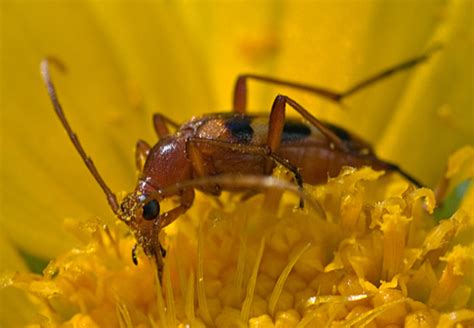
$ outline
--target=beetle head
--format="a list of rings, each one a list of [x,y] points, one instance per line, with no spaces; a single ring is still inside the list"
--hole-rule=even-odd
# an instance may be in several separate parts
[[[142,247],[147,255],[154,255],[159,248],[158,236],[160,229],[160,205],[159,201],[156,197],[152,198],[148,198],[144,195],[136,191],[127,195],[122,201],[120,205],[120,210],[118,214],[118,218],[123,221],[129,226],[138,242]]]
[[[159,218],[160,212],[160,205],[159,201],[155,198],[148,199],[146,196],[134,192],[127,195],[123,200],[120,205],[119,219],[127,223],[128,222],[133,221],[137,222],[142,220],[147,221],[153,221]]]

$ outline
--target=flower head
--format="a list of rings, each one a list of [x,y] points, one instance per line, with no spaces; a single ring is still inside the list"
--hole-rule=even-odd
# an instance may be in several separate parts
[[[462,209],[438,223],[432,214],[435,204],[433,191],[425,188],[416,189],[399,177],[365,168],[358,170],[346,168],[339,176],[320,186],[305,185],[306,193],[322,206],[324,214],[308,205],[303,209],[297,208],[298,197],[271,190],[241,202],[233,194],[222,204],[216,203],[212,197],[201,195],[191,210],[168,229],[162,237],[168,250],[162,282],[158,282],[155,264],[139,251],[138,266],[134,266],[130,254],[135,239],[118,227],[112,229],[97,222],[76,225],[75,229],[89,237],[83,246],[69,252],[50,263],[42,276],[31,274],[16,274],[10,277],[11,283],[28,291],[41,305],[43,315],[57,326],[157,326],[161,327],[192,326],[242,327],[311,326],[324,323],[332,327],[404,325],[413,325],[417,322],[435,323],[443,321],[450,324],[474,322],[474,312],[466,309],[473,299],[468,281],[473,280],[474,244],[454,245],[456,237],[468,228],[472,230],[473,216]],[[273,175],[282,176],[286,172],[278,168]]]

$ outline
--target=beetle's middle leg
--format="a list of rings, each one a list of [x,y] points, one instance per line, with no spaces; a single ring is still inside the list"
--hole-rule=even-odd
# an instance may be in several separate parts
[[[204,160],[201,152],[199,148],[195,142],[193,142],[193,139],[188,139],[186,142],[186,152],[188,157],[191,162],[193,168],[193,172],[199,177],[203,177],[215,174],[215,170],[211,163],[206,164]],[[205,191],[213,195],[218,196],[221,192],[221,188],[217,185],[212,185],[205,188]]]
[[[208,139],[193,137],[187,140],[187,144],[194,144],[196,149],[199,149],[198,144],[206,144],[212,146],[239,152],[245,154],[250,154],[259,155],[264,157],[269,160],[281,165],[291,172],[293,173],[295,181],[297,184],[299,189],[302,190],[303,188],[303,179],[297,167],[293,165],[287,160],[272,152],[272,149],[267,145],[257,145],[234,143],[223,140]],[[304,202],[302,198],[300,200],[300,208],[304,207]],[[251,192],[248,196],[252,196]]]
[[[269,159],[276,163],[281,165],[294,174],[295,180],[299,187],[302,188],[303,186],[303,180],[298,168],[290,163],[289,161],[272,152],[271,148],[267,145],[258,145],[235,143],[230,142],[223,140],[209,139],[194,137],[187,139],[187,143],[195,144],[198,149],[198,144],[207,144],[207,145],[239,152],[245,154],[250,154],[259,155]]]

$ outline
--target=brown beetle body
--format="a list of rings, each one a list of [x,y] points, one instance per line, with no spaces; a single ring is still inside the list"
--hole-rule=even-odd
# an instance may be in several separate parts
[[[164,137],[150,149],[136,188],[135,192],[129,195],[131,204],[135,204],[142,199],[147,199],[157,191],[203,175],[210,176],[226,174],[253,175],[269,175],[267,164],[267,153],[248,153],[245,147],[250,146],[266,150],[269,124],[267,115],[213,114],[193,119],[181,125],[175,133]],[[326,124],[332,131],[338,135],[347,147],[348,151],[341,151],[331,146],[331,142],[316,128],[299,119],[292,118],[285,120],[280,147],[275,153],[279,158],[283,158],[291,164],[290,168],[299,168],[295,173],[300,174],[303,181],[312,184],[318,184],[326,182],[328,178],[336,176],[344,166],[360,167],[369,165],[375,169],[400,172],[396,166],[377,158],[368,143],[337,126]],[[129,221],[138,241],[144,248],[146,253],[151,255],[158,246],[156,242],[156,235],[161,228],[167,225],[183,213],[191,206],[194,198],[194,189],[186,188],[181,191],[181,204],[176,208],[176,212],[160,218],[155,222],[143,219],[139,214]],[[203,186],[196,187],[204,192],[218,195],[222,188],[234,191],[249,191],[238,186]],[[205,173],[200,172],[193,163],[192,151],[199,151]],[[221,141],[233,145],[234,149],[224,148],[219,144],[207,144],[206,141]],[[125,217],[130,217],[135,208],[131,210],[124,209]],[[194,150],[189,150],[192,139],[196,145]]]
[[[399,71],[409,68],[429,58],[428,53],[386,70],[355,85],[345,92],[339,93],[326,89],[258,75],[241,75],[237,80],[234,96],[233,113],[212,114],[192,119],[180,126],[161,114],[154,114],[154,126],[160,140],[151,148],[145,141],[138,141],[136,149],[136,164],[141,173],[135,191],[126,196],[119,205],[115,195],[109,188],[84,150],[76,135],[71,128],[58,101],[55,89],[49,74],[48,59],[41,63],[41,72],[55,110],[77,151],[105,194],[113,212],[130,227],[140,245],[148,256],[154,258],[161,276],[165,251],[159,243],[159,232],[181,215],[193,204],[195,188],[217,196],[222,189],[244,191],[251,194],[257,191],[242,180],[249,177],[254,187],[265,184],[261,177],[269,176],[277,163],[293,173],[296,183],[301,191],[304,182],[314,184],[326,182],[328,177],[336,176],[343,166],[361,167],[366,165],[381,170],[398,172],[413,183],[419,185],[414,179],[394,165],[377,158],[368,143],[339,127],[320,121],[294,100],[281,94],[275,98],[269,115],[247,115],[246,110],[247,90],[246,83],[248,79],[304,90],[332,101],[338,102],[364,88]],[[160,201],[171,196],[179,196],[178,206],[166,212],[160,214]],[[220,182],[207,183],[213,178],[226,175],[238,176],[230,185],[224,185]],[[291,107],[300,115],[296,118],[286,119],[286,107]],[[167,126],[174,126],[175,132],[171,134]],[[57,60],[49,59],[61,68],[62,66]]]
[[[181,126],[177,132],[160,140],[150,151],[138,184],[138,188],[141,193],[147,194],[182,181],[189,180],[196,176],[191,161],[187,156],[186,147],[186,141],[192,138],[219,140],[236,144],[265,147],[268,133],[268,115],[213,114],[199,118],[195,118]],[[343,166],[350,166],[354,167],[371,166],[375,169],[386,170],[395,170],[394,166],[378,159],[373,152],[370,145],[359,138],[338,127],[328,125],[334,132],[344,136],[344,140],[351,152],[343,152],[331,148],[330,143],[318,129],[309,125],[298,119],[287,119],[285,123],[280,148],[274,153],[287,160],[299,170],[305,183],[316,184],[327,182],[328,176],[333,177],[337,175]],[[263,155],[255,154],[244,154],[238,150],[223,149],[218,146],[205,144],[199,146],[205,165],[211,175],[224,174],[265,174],[266,159]]]

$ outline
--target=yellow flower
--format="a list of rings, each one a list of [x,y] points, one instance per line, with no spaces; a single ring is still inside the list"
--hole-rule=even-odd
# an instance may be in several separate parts
[[[130,253],[135,239],[118,227],[111,229],[95,221],[80,224],[68,222],[78,236],[86,236],[83,247],[74,249],[51,262],[42,274],[16,273],[4,278],[5,282],[28,291],[36,300],[42,323],[60,327],[149,327],[208,327],[313,327],[324,324],[334,327],[405,325],[409,327],[434,327],[437,321],[449,325],[474,323],[472,287],[474,256],[474,243],[462,246],[455,237],[474,229],[474,217],[462,208],[450,217],[437,223],[432,214],[435,204],[433,192],[425,188],[416,189],[398,177],[364,168],[357,170],[347,167],[339,176],[320,186],[304,186],[309,197],[305,209],[297,209],[298,197],[277,193],[273,190],[238,203],[230,194],[223,208],[209,196],[200,196],[190,211],[167,230],[166,244],[167,254],[162,284],[157,283],[157,270],[144,254],[139,251],[138,266],[134,266]],[[281,178],[286,172],[278,168],[273,174]],[[472,152],[469,161],[474,161],[473,150],[463,149],[464,153]],[[310,201],[322,205],[323,213]]]
[[[144,2],[137,4],[98,2],[53,3],[4,1],[1,5],[4,27],[2,31],[2,134],[1,271],[26,270],[25,257],[51,259],[69,250],[78,243],[63,230],[64,217],[85,218],[99,216],[109,223],[113,222],[103,197],[70,145],[53,114],[38,72],[38,64],[45,55],[54,55],[67,63],[69,73],[56,79],[61,99],[73,126],[104,176],[115,190],[131,190],[133,186],[133,158],[131,150],[137,139],[155,140],[148,119],[152,112],[172,113],[175,120],[182,121],[194,114],[219,111],[229,107],[233,79],[241,72],[252,71],[342,89],[361,78],[420,53],[436,41],[444,43],[444,49],[426,64],[391,79],[347,100],[346,111],[310,96],[270,87],[251,86],[251,108],[268,109],[275,94],[284,92],[296,97],[317,116],[342,125],[372,141],[381,156],[397,162],[425,182],[432,185],[442,173],[447,154],[473,139],[472,72],[472,5],[469,1],[390,3],[381,5],[377,2],[301,3],[269,2],[255,3],[158,3]],[[11,295],[12,290],[2,290],[1,319],[5,325],[14,325],[17,319],[32,320],[28,304],[21,295]],[[344,226],[354,228],[353,204],[360,204],[360,200],[346,196]],[[402,258],[398,257],[383,262],[384,279],[392,279],[393,273],[400,269]],[[118,299],[116,309],[126,321],[126,308]],[[377,227],[382,231],[391,231],[391,223],[382,220]],[[348,250],[359,247],[359,240],[347,240]],[[206,269],[219,265],[216,258],[206,260]],[[408,229],[413,222],[394,214]],[[367,263],[350,264],[364,273]],[[324,250],[314,250],[311,244],[306,252],[322,254]],[[361,305],[352,316],[369,310]],[[432,305],[438,304],[435,295]],[[283,291],[279,299],[287,297]]]

